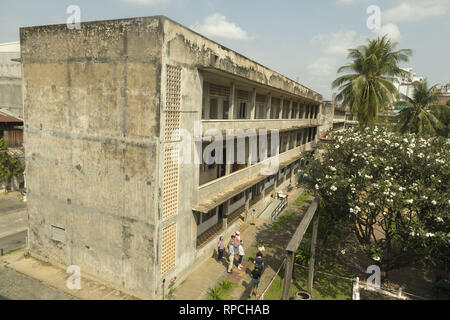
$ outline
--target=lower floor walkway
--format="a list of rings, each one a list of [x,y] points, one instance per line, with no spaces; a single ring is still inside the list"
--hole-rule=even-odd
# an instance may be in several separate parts
[[[282,231],[275,231],[271,229],[273,222],[270,221],[270,215],[254,219],[240,225],[239,230],[243,241],[246,254],[244,258],[244,268],[241,270],[234,266],[232,274],[227,273],[228,262],[226,252],[221,265],[217,260],[217,252],[211,257],[194,265],[190,274],[177,286],[169,293],[167,299],[180,300],[204,300],[208,298],[208,291],[216,285],[226,278],[237,284],[235,289],[228,298],[228,300],[247,300],[251,289],[251,278],[250,273],[253,269],[253,265],[248,258],[253,258],[256,252],[255,243],[262,240],[266,244],[265,263],[265,269],[260,282],[260,288],[257,294],[261,295],[264,290],[268,285],[280,266],[284,258],[284,250],[300,222],[302,217],[308,206],[307,202],[301,207],[295,206],[294,201],[302,194],[303,190],[299,188],[295,188],[289,193],[287,210],[293,210],[297,212]],[[230,239],[225,239],[226,245]]]

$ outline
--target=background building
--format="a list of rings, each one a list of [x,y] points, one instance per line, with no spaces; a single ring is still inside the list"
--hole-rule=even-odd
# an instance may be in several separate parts
[[[21,79],[21,66],[19,61],[12,61],[20,58],[20,42],[13,42],[11,43],[4,43],[0,44],[0,112],[4,112],[21,119],[23,118],[22,94]]]
[[[289,183],[294,173],[299,169],[301,152],[313,152],[323,118],[321,112],[321,95],[227,48],[200,35],[165,17],[151,17],[83,23],[80,30],[70,30],[64,25],[22,28],[20,32],[23,74],[25,135],[26,150],[30,252],[34,255],[61,266],[78,265],[84,273],[93,275],[138,296],[152,298],[161,297],[163,283],[169,284],[175,276],[180,280],[196,260],[211,256],[220,235],[228,236],[236,231],[241,220],[251,215],[257,216],[269,205],[275,192]],[[190,135],[188,155],[205,151],[211,142],[204,137],[207,131],[213,129],[223,133],[228,129],[280,130],[279,171],[269,177],[261,173],[265,165],[258,159],[252,159],[247,138],[244,163],[202,164],[172,162],[172,155],[178,153],[181,136],[177,135],[177,129],[185,129]],[[223,156],[232,153],[223,142]],[[231,150],[239,143],[233,138]],[[262,148],[258,137],[258,152]]]

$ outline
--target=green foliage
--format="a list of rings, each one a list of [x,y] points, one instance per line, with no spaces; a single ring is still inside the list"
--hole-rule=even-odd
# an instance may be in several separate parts
[[[227,279],[223,279],[220,283],[213,288],[209,289],[208,293],[208,297],[207,300],[226,300],[231,293],[235,288],[237,285],[233,282]]]
[[[412,99],[406,96],[402,96],[403,100],[402,103],[407,106],[399,113],[399,128],[402,133],[412,133],[429,136],[439,134],[445,137],[448,135],[448,122],[450,118],[450,107],[439,103],[439,99],[441,95],[440,91],[436,89],[436,85],[430,88],[428,86],[428,81],[421,82],[423,83],[418,83],[415,87]]]
[[[407,49],[395,51],[397,43],[390,40],[385,36],[374,40],[369,40],[368,44],[355,49],[350,49],[348,57],[352,62],[338,69],[338,73],[351,72],[339,77],[332,83],[333,88],[339,88],[340,92],[337,96],[337,101],[342,101],[344,105],[349,105],[352,109],[352,113],[356,115],[362,127],[373,125],[378,118],[378,114],[386,109],[395,99],[398,93],[397,89],[393,84],[394,77],[398,75],[406,75],[406,72],[399,67],[398,63],[408,61],[412,51]]]
[[[308,243],[304,241],[302,241],[296,253],[295,260],[296,258],[296,263],[297,263],[304,266],[308,266],[309,261],[310,257],[310,243]]]
[[[221,296],[222,292],[222,288],[219,286],[215,286],[214,288],[210,288],[208,292],[208,300],[222,300]]]
[[[304,192],[295,200],[294,205],[297,206],[302,206],[307,199],[309,198],[310,194],[306,192]]]
[[[231,282],[231,281],[227,279],[223,279],[221,283],[220,282],[220,286],[221,286],[223,290],[230,290],[233,286],[233,282]]]
[[[423,261],[433,265],[450,266],[450,214],[448,182],[450,179],[450,151],[446,140],[441,138],[425,139],[414,134],[403,135],[376,128],[361,130],[355,129],[335,134],[336,143],[325,145],[320,161],[314,161],[313,156],[306,154],[303,159],[310,163],[304,168],[302,182],[308,189],[321,197],[323,210],[319,225],[328,226],[338,238],[337,243],[346,239],[350,234],[358,240],[359,249],[363,252],[385,271],[409,265],[417,261]]]
[[[272,225],[271,230],[274,231],[282,231],[288,223],[296,213],[295,211],[290,210],[286,210],[278,220]]]
[[[7,181],[13,176],[17,176],[23,173],[24,167],[20,161],[19,158],[10,156],[6,151],[8,150],[7,146],[3,138],[0,138],[0,180]]]

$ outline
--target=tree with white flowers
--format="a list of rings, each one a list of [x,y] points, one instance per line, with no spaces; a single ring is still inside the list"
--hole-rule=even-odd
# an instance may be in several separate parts
[[[415,261],[421,261],[447,268],[450,266],[449,254],[450,250],[450,196],[448,185],[450,180],[449,147],[446,139],[440,138],[425,139],[412,134],[403,135],[376,128],[354,129],[339,133],[334,133],[334,142],[325,144],[318,160],[311,155],[303,156],[308,164],[303,168],[301,182],[313,192],[320,196],[325,207],[323,220],[334,222],[342,230],[346,230],[357,239],[358,247],[385,272],[408,265]]]

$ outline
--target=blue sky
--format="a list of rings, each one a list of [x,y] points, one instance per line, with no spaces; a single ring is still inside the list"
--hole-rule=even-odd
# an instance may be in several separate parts
[[[10,42],[19,40],[19,27],[50,24],[65,23],[68,17],[66,10],[69,5],[78,5],[81,10],[81,22],[86,21],[156,15],[163,14],[248,57],[295,80],[298,78],[301,83],[329,98],[332,94],[331,81],[335,79],[337,68],[346,63],[347,49],[364,43],[367,38],[386,33],[399,42],[399,48],[413,48],[414,55],[405,67],[412,67],[417,74],[425,77],[433,84],[450,82],[450,42],[447,35],[450,30],[450,0],[314,0],[147,0],[42,0],[38,1],[10,0],[0,0],[0,42]],[[367,14],[367,8],[371,5],[379,6],[381,13],[381,28],[374,32],[367,27],[367,21],[371,14]]]

